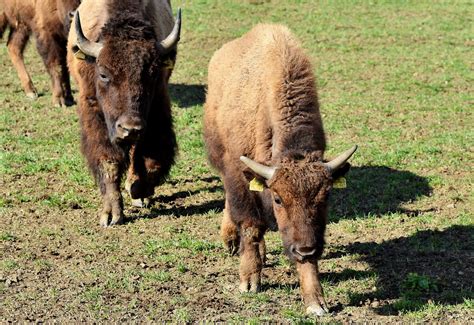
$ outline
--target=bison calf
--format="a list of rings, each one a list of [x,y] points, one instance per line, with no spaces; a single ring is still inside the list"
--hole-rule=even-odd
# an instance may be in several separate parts
[[[44,0],[40,1],[28,0],[0,0],[0,38],[8,25],[10,31],[7,43],[9,55],[17,72],[27,97],[34,99],[37,97],[37,92],[26,69],[23,58],[23,53],[31,33],[35,34],[37,49],[43,60],[52,82],[53,105],[58,106],[68,106],[74,103],[71,91],[69,76],[66,61],[66,46],[71,14],[79,4],[81,0]]]
[[[222,239],[229,250],[234,253],[240,248],[240,292],[259,291],[262,267],[265,259],[264,233],[268,230],[279,230],[287,254],[296,264],[307,313],[321,315],[328,311],[319,280],[317,261],[323,251],[327,212],[327,200],[334,180],[343,175],[349,168],[347,161],[356,150],[356,145],[330,162],[323,162],[325,139],[311,64],[294,37],[286,27],[278,25],[258,25],[242,37],[226,44],[214,54],[209,65],[208,88],[204,117],[204,136],[210,162],[220,173],[225,187],[225,207],[221,230]],[[253,178],[251,185],[255,191],[249,190],[249,181]]]

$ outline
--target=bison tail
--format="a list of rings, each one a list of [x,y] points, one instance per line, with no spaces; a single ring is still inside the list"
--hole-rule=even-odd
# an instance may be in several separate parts
[[[5,13],[4,12],[0,12],[0,39],[2,39],[4,33],[8,25],[8,21]]]

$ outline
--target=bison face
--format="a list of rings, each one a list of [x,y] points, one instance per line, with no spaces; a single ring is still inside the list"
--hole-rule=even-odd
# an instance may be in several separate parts
[[[104,47],[96,60],[95,69],[95,83],[97,100],[102,111],[107,125],[109,136],[111,141],[118,144],[136,141],[145,130],[148,115],[158,84],[165,82],[160,74],[159,57],[154,42],[126,42],[118,40],[111,40],[104,43]]]
[[[258,163],[246,157],[240,158],[271,192],[273,209],[280,233],[281,233],[286,251],[291,258],[298,261],[312,260],[316,259],[322,254],[324,243],[324,233],[327,220],[327,199],[334,180],[347,172],[350,166],[347,161],[356,150],[356,145],[329,162],[313,161],[309,158],[304,157],[300,160],[294,160],[285,158],[276,166],[269,167]]]
[[[324,242],[324,233],[327,217],[327,199],[332,183],[331,175],[322,163],[284,163],[276,172],[272,179],[266,182],[271,193],[274,214],[282,237],[285,249],[290,257],[299,261],[315,259],[322,254]]]
[[[166,38],[159,42],[156,39],[153,27],[148,23],[127,16],[107,23],[101,31],[102,42],[91,42],[85,36],[82,30],[79,10],[75,15],[75,29],[77,37],[77,47],[85,58],[95,66],[95,72],[94,79],[97,99],[104,116],[111,142],[119,144],[132,142],[137,140],[145,130],[147,118],[156,93],[165,94],[159,87],[166,87],[169,71],[162,71],[168,68],[163,64],[176,56],[176,47],[180,37],[181,23],[181,10],[179,9],[173,30]]]

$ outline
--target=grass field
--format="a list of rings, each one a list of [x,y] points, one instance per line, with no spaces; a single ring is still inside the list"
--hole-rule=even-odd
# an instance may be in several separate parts
[[[79,130],[75,108],[52,108],[49,81],[35,48],[29,45],[26,55],[27,66],[41,95],[35,102],[26,99],[6,51],[6,35],[0,43],[0,321],[131,321],[164,320],[184,322],[215,321],[259,323],[265,321],[305,323],[316,320],[305,317],[295,270],[283,255],[278,233],[267,234],[268,253],[261,294],[238,294],[238,258],[226,254],[218,235],[223,206],[223,185],[207,162],[200,130],[206,85],[207,65],[213,52],[226,42],[243,34],[258,22],[276,22],[289,25],[313,60],[328,143],[328,158],[357,143],[360,147],[353,159],[347,189],[334,190],[326,239],[327,247],[320,263],[322,282],[332,314],[317,320],[322,322],[377,321],[474,323],[474,266],[473,173],[474,149],[473,88],[473,2],[393,1],[172,1],[174,8],[183,7],[183,28],[178,60],[170,87],[176,131],[179,143],[179,157],[168,182],[157,189],[149,207],[141,210],[126,205],[127,224],[107,229],[99,228],[97,212],[101,199],[79,151]]]

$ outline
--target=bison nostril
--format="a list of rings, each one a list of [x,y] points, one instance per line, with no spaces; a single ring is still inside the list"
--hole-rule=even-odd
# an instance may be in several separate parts
[[[120,136],[121,138],[134,137],[138,136],[141,132],[143,128],[141,125],[136,125],[138,124],[133,125],[129,125],[125,123],[119,123],[118,122],[117,127],[120,132]]]
[[[294,252],[302,257],[309,257],[313,256],[316,252],[316,248],[310,247],[297,247],[299,248],[294,248]]]
[[[298,255],[297,251],[294,245],[292,245],[291,244],[290,249],[291,254],[296,255]]]

